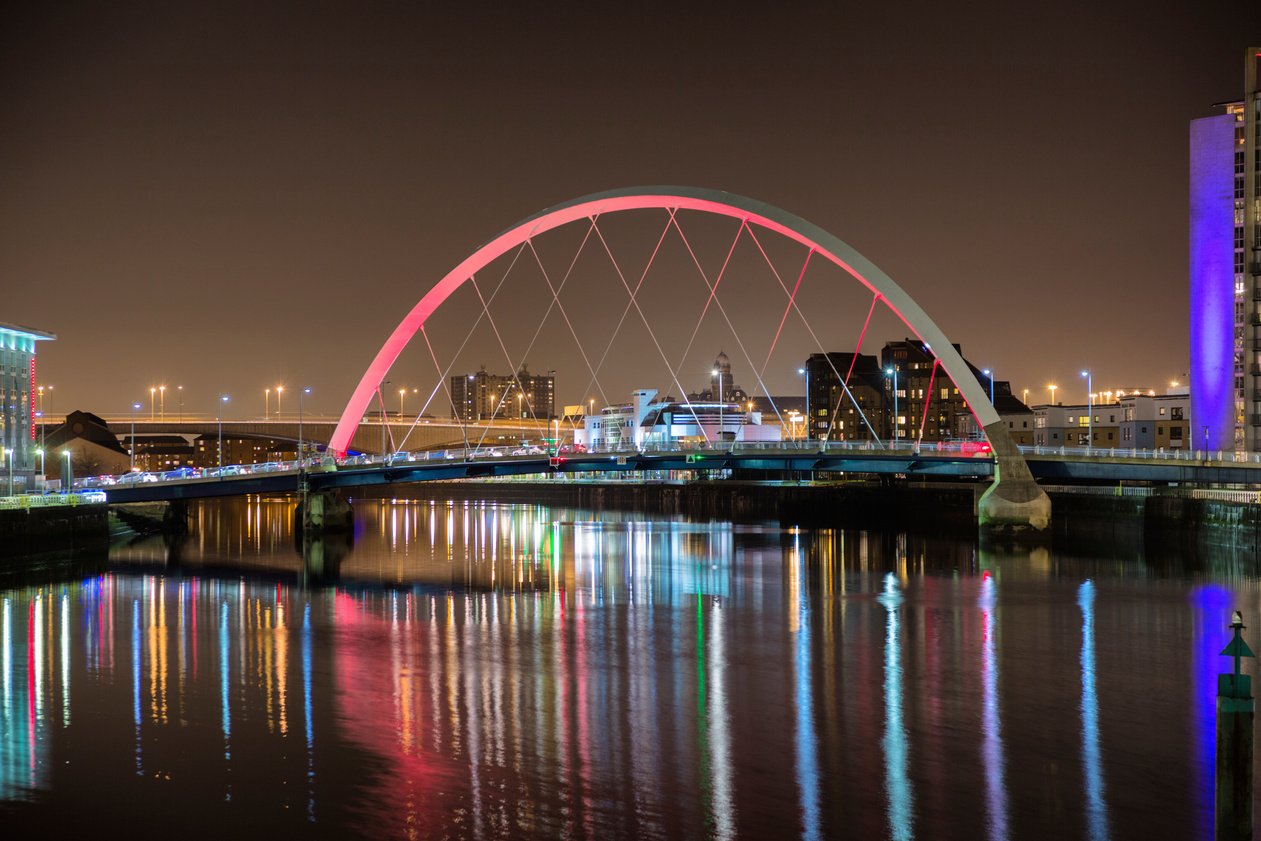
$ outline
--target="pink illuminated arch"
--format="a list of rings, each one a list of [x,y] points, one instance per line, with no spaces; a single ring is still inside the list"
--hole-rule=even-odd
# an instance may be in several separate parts
[[[620,189],[581,197],[549,208],[512,226],[473,252],[432,287],[400,322],[371,362],[352,395],[329,442],[329,450],[344,455],[378,387],[406,345],[426,321],[455,290],[490,263],[538,235],[573,222],[620,211],[652,209],[698,211],[739,219],[789,238],[834,263],[883,300],[921,342],[927,344],[976,416],[979,426],[986,429],[1000,420],[982,387],[943,332],[905,291],[881,270],[845,242],[802,218],[757,200],[712,189],[668,186]]]

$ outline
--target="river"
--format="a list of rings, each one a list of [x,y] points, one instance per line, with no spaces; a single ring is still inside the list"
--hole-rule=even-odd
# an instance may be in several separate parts
[[[1254,624],[1261,608],[1256,577],[1229,572],[1230,560],[1148,563],[1138,550],[1085,558],[1048,550],[991,553],[966,540],[850,530],[813,530],[487,502],[358,499],[354,537],[296,551],[288,501],[253,499],[194,505],[188,539],[152,538],[114,545],[107,557],[0,578],[0,822],[7,837],[325,837],[493,839],[740,838],[1211,838],[1215,683],[1232,609]]]

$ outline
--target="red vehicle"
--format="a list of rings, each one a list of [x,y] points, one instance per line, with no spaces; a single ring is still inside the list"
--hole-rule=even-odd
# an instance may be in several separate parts
[[[557,451],[558,455],[575,454],[580,454],[588,452],[585,444],[579,443],[574,444],[565,444],[560,446]]]

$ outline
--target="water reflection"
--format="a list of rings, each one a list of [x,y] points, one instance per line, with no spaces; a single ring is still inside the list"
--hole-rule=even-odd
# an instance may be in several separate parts
[[[982,576],[978,603],[982,613],[982,664],[981,668],[983,692],[982,721],[982,754],[986,785],[989,836],[996,841],[1008,838],[1008,809],[1005,776],[1005,763],[1001,727],[1000,700],[998,688],[999,674],[999,663],[996,655],[998,634],[996,584],[995,578],[987,570]]]
[[[884,679],[885,725],[883,741],[885,761],[885,776],[888,801],[887,811],[890,835],[897,841],[905,841],[913,837],[912,827],[914,802],[908,771],[908,740],[903,721],[903,680],[901,654],[901,632],[899,626],[899,611],[904,601],[896,574],[890,572],[885,575],[883,592],[878,599],[887,612],[884,657]]]
[[[1020,837],[1052,824],[1066,836],[1153,835],[1203,825],[1196,804],[1146,803],[1125,780],[1158,778],[1166,791],[1203,790],[1204,710],[1201,685],[1222,602],[1195,595],[1189,582],[1136,574],[1134,565],[1054,556],[978,553],[972,545],[865,532],[797,530],[462,502],[362,502],[355,539],[334,567],[315,577],[292,538],[287,504],[253,499],[245,506],[201,506],[175,568],[162,540],[119,547],[107,575],[0,591],[0,812],[23,802],[29,828],[57,838],[94,829],[83,800],[159,803],[239,835],[495,838],[851,837]],[[1160,632],[1161,673],[1154,675],[1107,649],[1111,621],[1135,638]],[[1095,656],[1121,688],[1150,682],[1153,696],[1181,700],[1137,709],[1134,692],[1109,692]],[[1137,719],[1144,739],[1106,750]],[[1096,638],[1096,603],[1107,608]]]
[[[1093,581],[1085,580],[1078,589],[1078,601],[1082,614],[1081,673],[1082,694],[1080,707],[1082,723],[1082,758],[1085,775],[1085,802],[1089,837],[1094,841],[1102,841],[1109,837],[1104,780],[1100,753],[1099,714],[1095,668],[1094,604],[1095,600],[1095,587]]]

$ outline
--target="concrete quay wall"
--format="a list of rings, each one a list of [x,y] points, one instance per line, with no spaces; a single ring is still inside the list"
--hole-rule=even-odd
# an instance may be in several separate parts
[[[58,553],[75,554],[81,552],[102,550],[108,546],[110,536],[108,506],[104,504],[85,504],[85,505],[22,509],[0,509],[0,559],[33,557]]]

